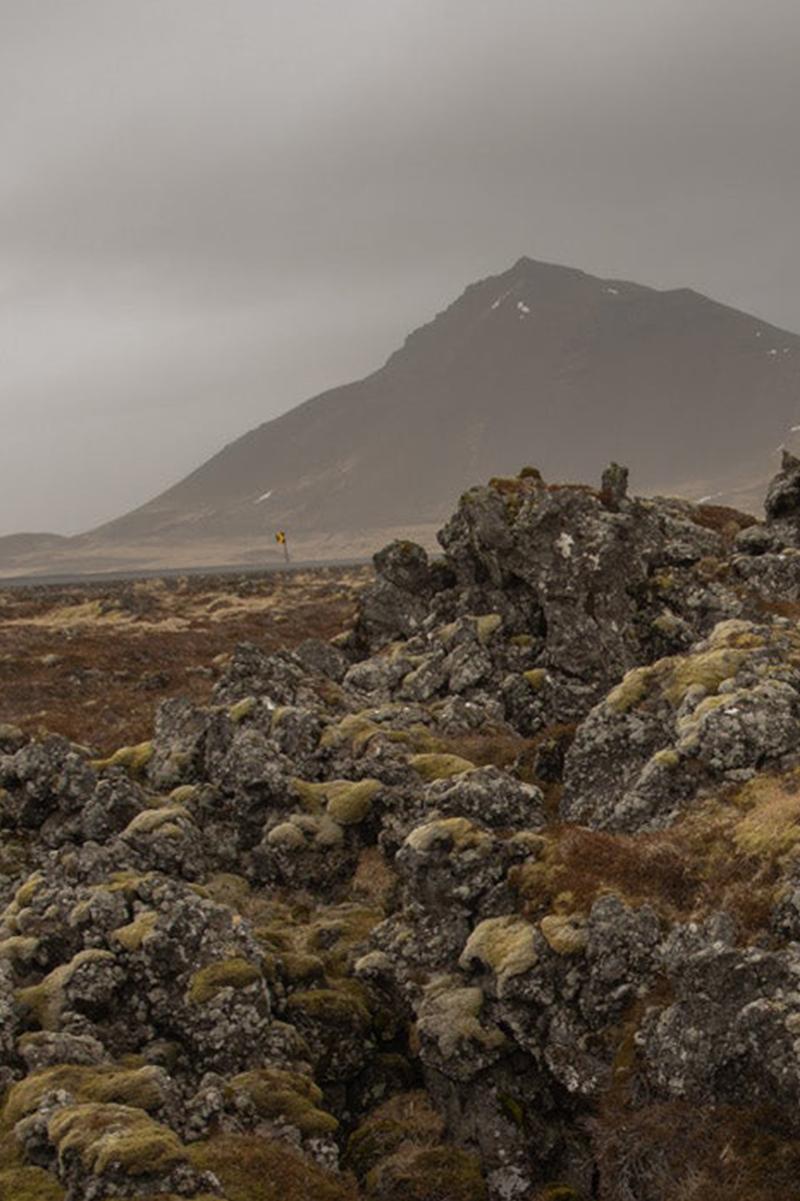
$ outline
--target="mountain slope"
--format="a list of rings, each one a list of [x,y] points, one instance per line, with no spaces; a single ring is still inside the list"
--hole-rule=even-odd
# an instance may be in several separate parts
[[[138,509],[74,541],[74,550],[93,553],[134,546],[168,558],[179,547],[212,548],[229,561],[271,529],[286,528],[297,545],[347,547],[382,544],[391,529],[433,527],[447,511],[448,499],[475,480],[512,472],[530,462],[551,479],[596,478],[610,458],[630,464],[639,491],[668,491],[696,497],[714,493],[742,505],[774,468],[773,452],[799,418],[800,338],[686,289],[662,291],[522,258],[510,270],[472,285],[430,323],[413,333],[380,370],[360,381],[327,392],[242,436],[175,486]]]

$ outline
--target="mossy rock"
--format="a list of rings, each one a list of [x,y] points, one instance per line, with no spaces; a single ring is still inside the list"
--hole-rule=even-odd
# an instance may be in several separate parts
[[[60,1159],[71,1153],[76,1153],[87,1170],[100,1174],[113,1165],[128,1176],[140,1176],[165,1172],[186,1160],[186,1150],[172,1130],[156,1122],[142,1109],[114,1104],[86,1103],[64,1107],[57,1111],[48,1123],[48,1137],[57,1149]]]
[[[433,820],[414,829],[407,837],[406,844],[421,853],[428,853],[438,846],[450,848],[458,852],[473,850],[488,853],[491,848],[492,841],[489,835],[464,817],[453,817]]]
[[[369,779],[358,781],[337,780],[314,783],[293,779],[292,787],[305,806],[310,812],[319,814],[324,810],[331,819],[344,826],[358,824],[369,816],[374,798],[382,787],[381,781]]]
[[[346,1150],[346,1163],[361,1180],[382,1160],[392,1154],[402,1145],[434,1146],[440,1142],[444,1131],[444,1122],[432,1105],[429,1095],[421,1090],[399,1093],[376,1108],[349,1137]]]
[[[271,1121],[284,1121],[298,1130],[304,1136],[325,1136],[335,1134],[339,1124],[335,1116],[318,1107],[323,1095],[321,1090],[310,1077],[282,1069],[268,1067],[247,1072],[234,1077],[226,1086],[226,1095],[232,1099],[244,1093],[252,1102],[260,1116]]]
[[[358,1195],[353,1182],[322,1169],[286,1142],[266,1140],[263,1136],[221,1135],[206,1141],[194,1143],[188,1148],[190,1161],[197,1170],[213,1172],[220,1181],[226,1201],[358,1201]]]
[[[287,1000],[286,1007],[290,1021],[296,1021],[305,1019],[329,1027],[340,1027],[348,1030],[359,1028],[365,1031],[369,1028],[371,1020],[369,1011],[364,1000],[359,996],[347,991],[327,988],[304,990],[293,993]]]
[[[254,696],[248,696],[231,705],[228,709],[228,715],[231,721],[238,724],[251,714],[256,709],[258,702]]]
[[[142,910],[133,921],[112,931],[111,939],[130,953],[138,951],[148,937],[154,930],[158,920],[158,912],[151,910]]]
[[[0,960],[6,960],[14,965],[27,965],[33,960],[40,945],[40,940],[31,936],[13,935],[0,942]]]
[[[40,983],[19,990],[16,995],[20,1004],[33,1013],[41,1028],[47,1030],[57,1030],[65,1000],[65,989],[75,972],[87,963],[114,962],[114,955],[109,951],[93,948],[89,948],[77,953],[69,963],[61,965],[53,970]]]
[[[0,1169],[0,1197],[9,1201],[64,1201],[65,1195],[64,1191],[55,1177],[43,1169],[36,1167],[21,1166]]]
[[[287,951],[280,954],[280,959],[285,977],[291,984],[295,984],[323,979],[325,972],[325,965],[322,959],[318,956],[301,952]]]
[[[480,642],[484,645],[488,644],[495,633],[499,630],[503,623],[503,619],[501,615],[497,613],[491,613],[478,616],[475,620],[476,630]]]
[[[541,918],[540,928],[543,935],[552,950],[561,955],[569,955],[578,954],[584,951],[587,945],[588,941],[585,919],[573,915],[554,913]]]
[[[442,753],[422,753],[410,757],[409,764],[425,781],[430,782],[451,777],[474,769],[475,765],[471,762],[457,755]]]
[[[93,761],[91,766],[96,770],[101,771],[109,767],[121,766],[134,776],[143,774],[154,753],[154,747],[152,741],[146,741],[139,744],[119,748],[111,756]]]
[[[9,1091],[3,1113],[3,1120],[12,1125],[36,1109],[42,1099],[47,1093],[64,1090],[80,1101],[113,1102],[151,1111],[160,1108],[165,1101],[160,1070],[151,1065],[135,1068],[63,1064],[52,1066],[27,1076],[13,1085]]]
[[[403,1150],[383,1161],[368,1174],[366,1180],[366,1195],[369,1201],[443,1201],[486,1201],[488,1195],[478,1156],[453,1147],[435,1147]]]
[[[172,804],[144,810],[135,816],[122,833],[123,837],[133,835],[153,835],[159,837],[173,837],[182,834],[182,823],[190,819],[190,814],[184,806]]]
[[[499,996],[503,994],[504,987],[508,980],[527,971],[537,963],[533,926],[519,915],[512,914],[483,920],[472,932],[459,959],[459,965],[468,970],[474,960],[491,969],[497,975]]]
[[[194,784],[182,784],[172,789],[169,793],[169,799],[179,805],[185,805],[194,800],[200,791],[199,786]]]
[[[735,676],[747,659],[748,650],[726,645],[714,645],[714,635],[709,640],[712,649],[699,653],[662,659],[652,664],[632,669],[607,696],[606,703],[609,708],[623,714],[633,709],[652,693],[667,700],[674,707],[678,707],[691,688],[701,688],[708,694],[715,693],[723,681]]]
[[[241,957],[232,957],[228,959],[209,964],[192,975],[186,995],[187,1002],[194,1005],[207,1003],[224,988],[243,989],[261,980],[261,973],[258,967]]]

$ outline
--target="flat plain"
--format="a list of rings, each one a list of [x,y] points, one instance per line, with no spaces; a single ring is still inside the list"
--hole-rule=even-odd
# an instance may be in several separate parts
[[[166,697],[179,694],[203,703],[236,643],[253,640],[266,649],[291,648],[310,636],[329,639],[348,627],[355,611],[356,594],[372,576],[371,567],[327,567],[289,571],[165,578],[0,588],[0,722],[12,723],[31,733],[47,731],[61,734],[102,754],[149,736],[156,707]]]

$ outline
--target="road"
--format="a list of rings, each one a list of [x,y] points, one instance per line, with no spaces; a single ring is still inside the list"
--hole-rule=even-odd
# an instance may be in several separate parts
[[[31,576],[0,578],[0,589],[58,586],[72,586],[165,578],[195,577],[229,575],[259,576],[267,574],[326,569],[337,570],[370,565],[371,559],[364,559],[308,561],[267,563],[262,566],[234,564],[216,566],[186,567],[171,569],[158,569],[100,572],[80,574],[39,574]]]

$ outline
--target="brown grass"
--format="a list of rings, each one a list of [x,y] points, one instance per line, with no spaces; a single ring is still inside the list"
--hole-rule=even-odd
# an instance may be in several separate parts
[[[728,506],[702,504],[694,507],[690,514],[691,521],[695,524],[719,534],[728,542],[732,542],[739,531],[756,524],[756,518],[750,514],[747,514]]]
[[[598,1196],[601,1201],[705,1201],[796,1201],[800,1194],[800,1138],[789,1127],[785,1116],[766,1108],[700,1107],[688,1103],[672,1102],[627,1109],[612,1107],[591,1122],[595,1155],[600,1177]]]
[[[97,583],[66,587],[8,588],[0,592],[0,722],[10,722],[33,734],[45,730],[62,734],[105,755],[119,746],[144,740],[150,734],[155,707],[165,698],[180,693],[199,703],[206,701],[221,666],[212,660],[230,654],[237,642],[252,641],[267,649],[293,646],[310,637],[331,638],[349,626],[353,617],[357,592],[372,575],[368,569],[330,569],[240,576],[196,576],[179,579]]]
[[[542,859],[513,868],[509,878],[521,898],[523,913],[535,920],[568,897],[570,910],[587,913],[596,897],[612,892],[632,906],[648,903],[669,922],[696,919],[723,909],[731,914],[744,941],[767,929],[787,866],[787,859],[796,853],[798,827],[794,821],[798,805],[794,777],[760,777],[739,793],[709,801],[665,831],[635,835],[615,834],[566,824],[548,829],[548,849]]]
[[[271,1141],[255,1136],[221,1135],[206,1141],[191,1144],[190,1157],[195,1167],[212,1172],[219,1178],[227,1201],[356,1201],[358,1195],[353,1178],[324,1171],[285,1142]]]

